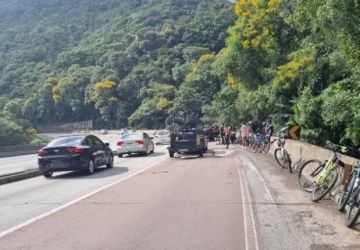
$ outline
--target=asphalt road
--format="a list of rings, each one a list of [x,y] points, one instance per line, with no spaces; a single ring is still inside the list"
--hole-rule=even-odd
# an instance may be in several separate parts
[[[281,172],[271,155],[254,154],[233,144],[227,151],[222,146],[211,143],[209,152],[202,158],[169,158],[165,151],[151,157],[131,157],[118,160],[114,169],[118,173],[111,173],[112,169],[100,171],[91,177],[71,175],[61,175],[51,180],[40,178],[0,186],[0,197],[2,202],[0,207],[1,219],[0,226],[4,223],[13,211],[19,216],[27,214],[29,218],[23,218],[24,224],[13,228],[0,230],[0,249],[243,249],[360,249],[358,230],[347,229],[344,225],[344,214],[335,212],[335,204],[329,200],[324,200],[318,203],[312,203],[308,194],[299,189],[295,174]],[[124,172],[115,169],[127,166],[131,168],[138,165],[137,170],[133,169],[132,174],[123,179]],[[43,213],[39,215],[32,214],[31,209],[43,206]],[[92,186],[88,191],[76,192],[83,186]],[[117,182],[110,185],[110,176],[117,178]],[[104,183],[93,186],[98,179],[104,179]],[[152,167],[146,160],[154,159]],[[68,197],[68,203],[58,197]],[[141,165],[151,166],[147,169]]]
[[[36,152],[33,154],[23,155],[19,156],[7,157],[0,157],[0,176],[7,174],[31,170],[38,169],[37,156]],[[99,138],[105,142],[109,142],[112,150],[116,150],[116,143],[119,137],[115,132],[104,135],[98,134],[95,130],[90,133],[92,133],[99,137]],[[45,134],[41,135],[49,138],[54,138],[66,135],[66,134]]]
[[[110,169],[106,169],[105,167],[96,169],[95,174],[90,176],[83,173],[71,172],[56,172],[51,179],[47,179],[41,176],[3,185],[0,185],[0,233],[24,223],[72,202],[93,192],[124,179],[128,178],[136,173],[154,165],[167,158],[167,154],[166,145],[160,145],[155,147],[155,152],[147,157],[139,156],[119,158],[114,157],[114,168]],[[24,156],[1,158],[2,162],[18,164],[16,165],[19,169],[26,164],[37,161],[36,155],[26,155]],[[103,141],[110,142],[110,147],[114,150],[118,136],[110,134],[108,135],[98,135]],[[6,163],[2,167],[6,168]],[[6,173],[14,171],[12,169]]]
[[[29,170],[38,169],[37,162],[37,155],[35,154],[31,154],[27,155],[18,156],[10,157],[4,157],[0,158],[0,176],[7,174]]]

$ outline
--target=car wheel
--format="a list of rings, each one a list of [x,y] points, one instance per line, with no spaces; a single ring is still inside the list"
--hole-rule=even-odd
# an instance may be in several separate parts
[[[90,175],[92,175],[95,171],[95,165],[93,160],[91,159],[90,158],[88,165],[87,173]]]
[[[112,154],[109,159],[109,161],[107,165],[105,166],[108,168],[113,168],[114,160],[114,158]]]
[[[123,157],[123,154],[118,154],[118,157],[121,158]]]
[[[45,178],[50,178],[53,174],[53,172],[51,171],[47,171],[42,173]]]

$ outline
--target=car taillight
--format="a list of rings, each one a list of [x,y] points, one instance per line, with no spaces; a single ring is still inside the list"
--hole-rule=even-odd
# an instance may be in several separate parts
[[[144,141],[142,140],[136,140],[136,143],[140,144],[144,144]]]
[[[79,154],[84,150],[81,148],[69,148],[67,149],[70,153]]]
[[[37,150],[38,157],[39,156],[44,156],[46,153],[46,151],[42,149],[41,149]]]
[[[117,144],[117,146],[120,146],[124,144],[124,142],[122,141],[118,141]]]

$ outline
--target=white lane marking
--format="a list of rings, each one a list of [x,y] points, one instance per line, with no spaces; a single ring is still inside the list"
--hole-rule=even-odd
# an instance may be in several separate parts
[[[122,179],[115,181],[109,184],[90,193],[76,199],[70,202],[43,214],[38,216],[18,225],[11,228],[0,233],[0,238],[1,238],[15,231],[39,220],[57,212],[76,203],[93,195],[99,192],[112,186],[128,179],[146,170],[159,164],[167,159],[168,158],[164,158],[157,161],[147,167],[137,171],[127,176]]]
[[[239,181],[241,193],[242,204],[243,210],[243,219],[244,223],[245,241],[245,249],[248,250],[248,237],[247,222],[245,201],[244,194],[244,190],[241,178],[241,176],[238,163],[238,159],[236,158],[234,158],[236,165],[238,169]]]
[[[258,239],[258,237],[255,222],[254,209],[252,205],[251,199],[250,197],[249,184],[247,180],[244,172],[242,173],[240,169],[240,165],[242,165],[241,159],[237,155],[236,162],[237,166],[239,175],[239,179],[241,175],[242,176],[245,183],[246,195],[247,195],[248,203],[250,207],[250,211],[252,228],[254,237],[255,249],[258,250],[259,250]],[[246,246],[247,248],[245,249],[248,249],[248,245]],[[244,192],[243,190],[242,192]],[[241,182],[241,179],[240,180]],[[242,184],[241,185],[242,187]]]
[[[264,179],[256,167],[248,160],[247,162],[247,166],[253,170],[254,171],[255,171],[260,180],[263,184],[265,188],[265,190],[269,196],[271,200],[275,207],[276,205],[277,207],[275,200],[272,195],[269,188]]]

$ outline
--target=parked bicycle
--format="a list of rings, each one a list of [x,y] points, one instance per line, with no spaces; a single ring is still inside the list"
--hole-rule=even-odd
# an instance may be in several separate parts
[[[267,153],[269,151],[270,147],[270,142],[268,136],[262,133],[258,133],[255,138],[254,142],[251,147],[252,152],[256,153],[258,151],[263,153]]]
[[[343,167],[346,165],[339,158],[337,153],[334,151],[332,156],[324,162],[319,161],[321,160],[313,159],[305,162],[299,171],[299,175],[298,175],[300,186],[306,191],[311,192],[311,200],[316,202],[322,199],[325,195],[329,193],[334,186],[338,178],[339,174],[337,170],[339,166]]]
[[[338,211],[343,211],[348,204],[349,208],[347,209],[345,223],[347,227],[352,227],[356,222],[360,214],[360,162],[358,162],[349,176],[346,181],[345,184],[339,192],[340,196],[338,200],[337,207]]]
[[[271,143],[273,143],[277,141],[277,144],[278,148],[274,150],[274,155],[277,162],[282,168],[283,169],[288,169],[291,174],[292,172],[292,165],[291,167],[292,162],[289,154],[285,148],[285,137],[284,135],[280,135],[278,139],[274,139]]]
[[[255,135],[253,132],[249,132],[251,133],[248,135],[246,139],[249,147],[252,148],[252,147],[256,140]]]

